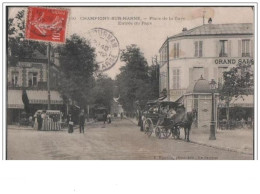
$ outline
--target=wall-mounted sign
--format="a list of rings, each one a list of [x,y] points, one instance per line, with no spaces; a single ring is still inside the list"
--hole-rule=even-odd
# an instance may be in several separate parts
[[[225,59],[220,58],[219,59],[215,59],[215,64],[228,64],[226,65],[235,64],[254,64],[254,60],[251,58],[223,58]]]

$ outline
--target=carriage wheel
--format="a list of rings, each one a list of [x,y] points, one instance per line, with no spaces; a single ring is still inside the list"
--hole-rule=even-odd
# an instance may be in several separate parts
[[[145,121],[145,128],[144,128],[147,135],[150,137],[153,131],[153,124],[151,120],[149,119]]]
[[[157,126],[155,129],[155,135],[157,138],[161,138],[161,131],[160,127]]]
[[[168,128],[162,128],[162,131],[161,132],[164,138],[169,138],[171,134],[171,130]]]

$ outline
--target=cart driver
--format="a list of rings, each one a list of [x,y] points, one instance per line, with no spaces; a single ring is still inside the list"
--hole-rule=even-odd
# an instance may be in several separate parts
[[[160,112],[162,113],[159,114],[159,118],[157,122],[157,126],[159,126],[163,123],[165,118],[167,118],[169,110],[169,105],[168,105],[164,107],[161,107],[161,111]]]
[[[173,118],[176,113],[176,111],[171,107],[168,112],[167,114],[167,118],[171,119],[172,118]]]

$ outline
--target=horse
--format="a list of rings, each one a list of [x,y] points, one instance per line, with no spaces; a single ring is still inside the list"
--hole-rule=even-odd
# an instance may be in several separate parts
[[[189,139],[189,137],[191,126],[194,120],[196,119],[197,113],[196,109],[191,110],[193,111],[187,112],[185,114],[185,110],[184,106],[183,106],[179,108],[175,116],[174,115],[175,126],[177,126],[184,129],[185,134],[185,138],[184,138],[187,142],[191,141]],[[176,129],[176,128],[177,127],[173,128]],[[176,130],[175,133],[176,135]],[[178,137],[179,139],[179,134]]]

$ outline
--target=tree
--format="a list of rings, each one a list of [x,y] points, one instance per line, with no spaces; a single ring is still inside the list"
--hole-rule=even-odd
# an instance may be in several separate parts
[[[95,82],[94,86],[92,89],[92,101],[94,105],[103,106],[109,109],[110,109],[113,98],[113,95],[114,81],[110,78],[104,75],[102,75],[100,74],[97,78]]]
[[[121,61],[125,62],[125,66],[120,68],[120,73],[117,77],[117,84],[119,88],[120,97],[119,100],[125,110],[130,112],[134,111],[134,102],[138,100],[146,100],[153,99],[159,94],[155,95],[153,81],[155,73],[153,68],[149,68],[147,61],[144,57],[140,49],[137,45],[131,45],[126,47],[122,52],[121,58],[120,56]]]
[[[253,67],[253,60],[252,60],[248,63],[243,63],[242,61],[236,65],[237,66],[231,68],[230,70],[223,73],[224,81],[223,85],[218,87],[221,89],[219,91],[220,95],[220,99],[225,101],[226,102],[227,110],[227,120],[229,120],[229,110],[230,102],[232,99],[232,97],[236,97],[235,98],[239,97],[239,96],[243,98],[243,95],[248,95],[253,93],[254,86]]]
[[[58,47],[57,50],[60,54],[60,67],[61,73],[59,83],[59,90],[64,97],[65,101],[69,98],[77,102],[79,106],[84,107],[90,103],[91,91],[92,86],[93,88],[94,82],[94,77],[93,73],[99,68],[95,61],[95,56],[94,49],[89,46],[85,39],[75,34],[73,34],[70,38],[66,40],[66,44]]]
[[[150,79],[152,93],[151,94],[152,98],[156,99],[157,98],[159,97],[159,77],[160,73],[159,69],[159,65],[157,61],[157,56],[154,62],[150,67],[149,65],[149,72],[148,70]]]
[[[46,54],[46,50],[47,48],[45,43],[37,41],[25,40],[25,11],[21,9],[14,18],[9,18],[8,21],[8,43],[7,41],[8,49],[8,65],[11,66],[16,66],[21,58],[25,58],[26,57],[30,58],[35,50],[37,50],[41,53],[45,55]]]

